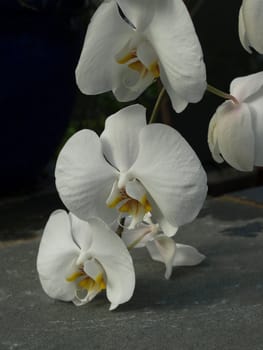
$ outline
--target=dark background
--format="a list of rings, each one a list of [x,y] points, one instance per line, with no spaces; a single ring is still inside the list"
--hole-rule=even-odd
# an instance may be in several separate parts
[[[0,5],[0,74],[1,78],[0,93],[0,118],[1,126],[0,149],[0,192],[2,196],[34,192],[48,185],[54,186],[53,171],[57,153],[67,138],[73,133],[82,128],[91,128],[99,132],[103,129],[105,117],[126,105],[116,102],[111,93],[94,96],[84,96],[78,90],[75,83],[74,71],[77,63],[88,22],[99,1],[69,0],[65,1],[37,0],[28,1],[10,0],[1,0]],[[209,83],[227,92],[232,78],[262,70],[261,57],[255,53],[251,56],[242,48],[238,35],[238,16],[241,0],[202,1],[190,0],[185,2],[192,13],[197,32],[203,49],[207,70],[207,79]],[[223,100],[207,92],[200,103],[189,105],[182,114],[178,115],[172,110],[168,97],[163,101],[158,118],[179,130],[198,154],[208,174],[210,193],[215,195],[240,188],[261,184],[261,172],[258,168],[252,173],[244,174],[231,169],[226,164],[218,165],[212,160],[207,144],[207,130],[210,118]],[[139,102],[152,109],[160,86],[156,84],[139,98]]]

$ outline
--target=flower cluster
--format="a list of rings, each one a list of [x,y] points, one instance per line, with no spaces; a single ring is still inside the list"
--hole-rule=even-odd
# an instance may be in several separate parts
[[[147,124],[145,107],[135,104],[124,108],[107,118],[104,131],[99,137],[93,130],[82,130],[73,135],[66,143],[58,156],[55,173],[57,190],[68,211],[58,210],[52,213],[45,227],[38,254],[37,267],[42,287],[50,297],[82,305],[90,301],[104,289],[112,310],[132,297],[135,286],[135,274],[131,252],[133,248],[145,247],[153,260],[162,262],[165,266],[165,277],[170,278],[173,266],[199,264],[205,257],[194,248],[174,241],[174,237],[179,227],[194,220],[201,209],[207,193],[206,174],[196,154],[184,138],[170,126],[151,122]],[[133,101],[151,84],[160,79],[171,100],[174,110],[179,113],[185,109],[187,104],[200,101],[207,87],[205,66],[201,47],[190,16],[182,0],[107,0],[100,5],[94,15],[87,30],[85,41],[76,71],[76,80],[81,91],[87,94],[97,94],[111,90],[119,101]],[[263,127],[261,112],[263,72],[235,79],[230,88],[231,95],[223,94],[229,99],[219,107],[210,123],[208,141],[214,159],[219,162],[225,160],[239,170],[252,170],[254,165],[261,165],[263,161],[261,131]],[[263,46],[253,18],[262,16],[263,7],[260,1],[249,2],[244,0],[240,12],[240,41],[249,52],[251,46],[261,52]]]

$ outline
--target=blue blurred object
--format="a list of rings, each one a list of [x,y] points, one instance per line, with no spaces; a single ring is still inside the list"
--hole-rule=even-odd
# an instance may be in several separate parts
[[[40,10],[35,10],[21,6],[18,1],[2,0],[0,4],[0,74],[1,78],[0,93],[0,126],[1,130],[0,143],[0,193],[13,191],[23,186],[33,183],[56,150],[66,129],[72,109],[76,89],[74,71],[79,55],[83,38],[83,31],[72,30],[72,13],[70,6],[70,1],[59,1],[60,8],[57,7],[58,1],[31,1],[27,3],[33,6],[40,5]],[[81,1],[72,0],[73,8],[81,5]]]

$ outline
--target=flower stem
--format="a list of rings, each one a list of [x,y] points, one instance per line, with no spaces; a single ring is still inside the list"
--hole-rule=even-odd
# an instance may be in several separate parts
[[[116,234],[120,237],[122,236],[122,234],[124,227],[125,221],[125,217],[122,217],[120,220],[119,224],[116,230]]]
[[[162,87],[162,90],[161,90],[157,99],[154,107],[150,118],[149,123],[150,124],[154,122],[157,116],[161,103],[161,101],[165,93],[165,89],[166,88]]]
[[[216,95],[225,99],[231,100],[234,104],[239,104],[239,102],[235,97],[230,94],[226,93],[221,90],[220,90],[209,84],[207,84],[207,88],[206,90],[214,94],[215,95]]]

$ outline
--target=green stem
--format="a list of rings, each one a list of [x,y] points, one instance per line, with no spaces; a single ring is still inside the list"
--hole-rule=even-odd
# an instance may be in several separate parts
[[[161,103],[161,101],[165,93],[165,88],[163,87],[159,94],[159,95],[157,99],[154,107],[150,118],[149,123],[150,124],[154,122],[157,116]]]
[[[238,100],[233,96],[230,94],[226,93],[221,90],[220,90],[209,84],[207,84],[207,91],[208,91],[214,94],[215,95],[216,95],[225,99],[231,100],[234,104],[239,104]]]
[[[119,224],[117,230],[116,228],[116,233],[120,238],[122,235],[122,234],[124,227],[125,221],[125,217],[122,217]]]

